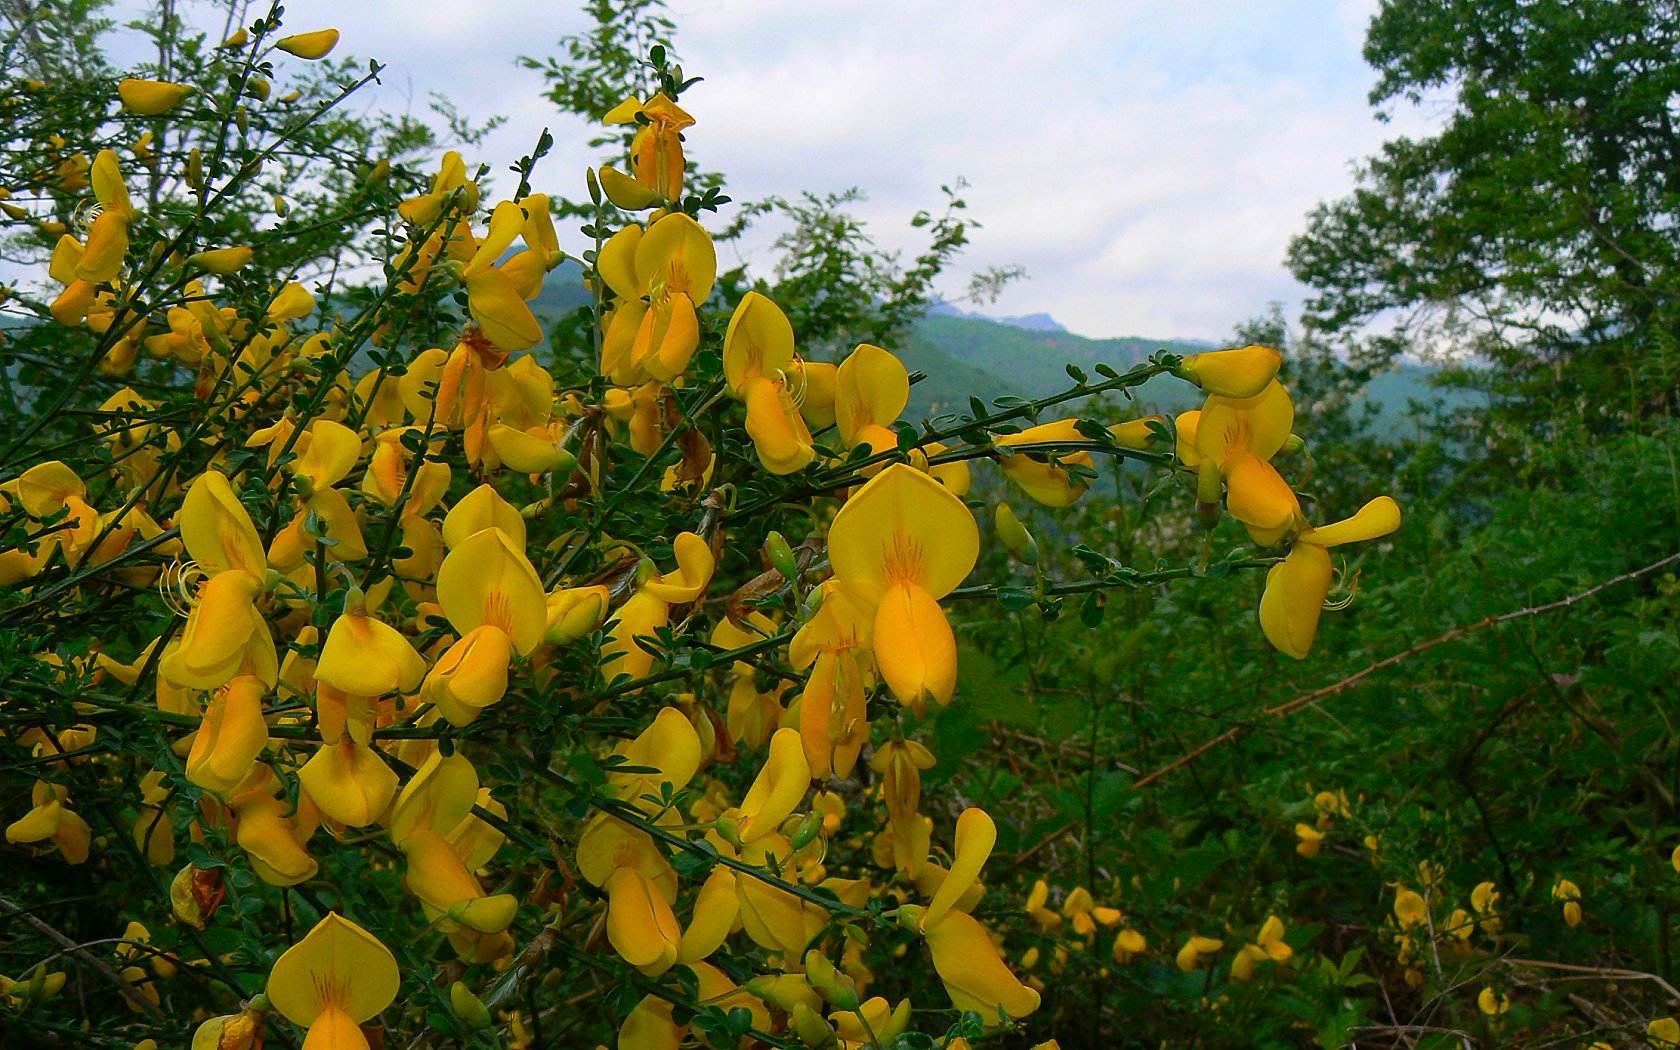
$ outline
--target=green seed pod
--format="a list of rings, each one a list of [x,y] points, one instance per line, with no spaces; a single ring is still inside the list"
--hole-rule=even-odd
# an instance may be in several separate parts
[[[772,566],[785,577],[791,580],[797,579],[800,574],[797,560],[785,537],[778,531],[773,530],[767,535],[764,546],[765,553]]]

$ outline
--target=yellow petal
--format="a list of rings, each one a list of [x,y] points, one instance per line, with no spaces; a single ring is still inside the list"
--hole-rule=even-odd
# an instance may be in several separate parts
[[[1199,353],[1184,358],[1180,370],[1184,376],[1209,393],[1231,398],[1244,399],[1257,395],[1272,382],[1282,362],[1282,355],[1275,349],[1259,345],[1249,345],[1241,348]]]
[[[971,512],[960,499],[933,478],[905,464],[890,464],[855,493],[836,515],[829,536],[829,553],[835,576],[867,603],[877,602],[894,581],[915,582],[934,599],[942,597],[962,582],[975,565],[979,547],[978,529]]]
[[[676,961],[692,964],[709,957],[721,946],[738,919],[740,908],[737,890],[737,875],[727,867],[716,866],[701,887],[695,901],[690,922],[682,934]]]
[[[1311,543],[1297,542],[1284,561],[1270,568],[1259,608],[1259,618],[1265,636],[1277,650],[1297,659],[1304,659],[1312,647],[1323,605],[1331,584],[1332,572],[1330,557],[1324,548]]]
[[[636,264],[637,251],[645,233],[643,226],[632,224],[620,230],[604,243],[596,263],[597,272],[610,290],[621,300],[634,300],[647,294],[647,287],[637,275]]]
[[[1227,509],[1234,518],[1256,529],[1271,531],[1282,529],[1299,519],[1301,514],[1298,500],[1293,490],[1272,465],[1248,450],[1240,450],[1225,462],[1225,478],[1227,486]]]
[[[254,254],[252,248],[241,246],[207,250],[193,254],[188,258],[191,264],[208,272],[221,276],[232,274],[250,263]]]
[[[973,807],[963,810],[957,822],[953,860],[950,870],[923,914],[921,922],[924,931],[937,925],[977,881],[981,870],[995,844],[997,833],[995,824],[984,810]]]
[[[1285,388],[1274,380],[1257,395],[1246,399],[1235,399],[1213,395],[1207,399],[1195,429],[1196,448],[1202,458],[1221,464],[1238,451],[1246,450],[1268,462],[1284,444],[1292,430],[1294,418],[1293,404]]]
[[[373,823],[382,816],[395,796],[398,785],[397,775],[371,745],[360,744],[348,733],[335,743],[322,745],[298,772],[300,784],[324,815],[350,827],[363,827]]]
[[[891,586],[883,597],[875,618],[873,630],[875,658],[882,678],[901,701],[920,711],[929,697],[941,704],[949,703],[956,685],[957,655],[955,639],[943,610],[926,590],[914,584],[905,583]]]
[[[795,358],[791,371],[792,375],[791,386],[797,391],[800,410],[811,430],[819,430],[835,424],[835,408],[838,391],[838,366],[831,363],[805,361]]]
[[[183,502],[179,523],[183,542],[192,558],[208,573],[215,574],[231,569],[239,569],[259,579],[265,575],[267,566],[262,544],[249,514],[232,490],[227,478],[218,471],[208,470],[195,479]]]
[[[432,831],[421,829],[404,838],[400,845],[408,862],[405,880],[410,890],[425,904],[450,920],[480,933],[500,933],[511,924],[517,912],[518,900],[510,894],[485,895],[477,880],[467,869],[459,856],[442,836]]]
[[[900,359],[885,349],[869,344],[859,344],[837,369],[834,408],[835,420],[842,440],[850,447],[860,443],[860,434],[868,425],[887,426],[896,421],[908,403],[909,391],[908,372]]]
[[[339,30],[334,27],[320,30],[286,36],[276,41],[275,46],[281,50],[307,60],[317,60],[323,58],[335,48],[340,38]]]
[[[666,292],[684,292],[694,304],[705,303],[716,277],[716,257],[710,236],[695,220],[680,212],[673,212],[655,222],[635,247],[635,271],[639,284],[644,287],[662,286]]]
[[[699,322],[694,300],[686,293],[674,293],[648,314],[644,321],[653,337],[645,357],[633,351],[649,376],[662,382],[670,383],[683,373],[699,344]]]
[[[118,277],[129,245],[128,220],[118,212],[106,211],[95,218],[90,228],[84,253],[75,270],[75,277],[95,285],[112,282]]]
[[[502,531],[515,549],[524,550],[527,540],[525,523],[517,508],[501,497],[492,486],[487,483],[479,486],[455,504],[445,517],[442,530],[444,541],[451,549],[484,529],[493,527]]]
[[[1082,478],[1077,480],[1060,465],[1040,461],[1027,454],[1001,456],[999,462],[1004,472],[1034,500],[1046,506],[1061,507],[1069,506],[1087,491],[1089,484]],[[1053,442],[1075,442],[1089,440],[1078,432],[1078,419],[1070,418],[1038,425],[1016,433],[998,436],[994,443],[1001,448]],[[1090,452],[1074,450],[1054,455],[1057,462],[1087,467],[1093,465]]]
[[[434,702],[447,720],[458,726],[467,725],[476,719],[480,710],[500,701],[506,693],[513,650],[509,636],[497,625],[485,624],[470,630],[453,644],[438,660],[426,678],[424,692]]]
[[[309,426],[307,446],[289,467],[294,476],[307,479],[315,489],[335,485],[346,477],[359,459],[362,447],[360,436],[348,427],[328,419],[318,419]]]
[[[336,620],[330,630],[317,667],[316,678],[351,695],[378,696],[395,692],[412,693],[425,675],[426,665],[407,638],[390,625],[365,614],[346,613]]]
[[[336,1009],[357,1025],[370,1019],[391,1004],[399,987],[399,973],[393,954],[370,933],[336,913],[329,913],[301,940],[281,955],[274,965],[267,984],[267,994],[275,1009],[294,1023],[307,1026],[328,1009]]]
[[[603,192],[614,205],[625,210],[634,211],[652,207],[663,200],[655,189],[609,166],[603,165],[596,171]]]
[[[543,336],[542,328],[531,309],[510,277],[499,269],[491,268],[465,277],[470,313],[487,338],[500,349],[511,352],[527,349],[539,343]]]
[[[252,676],[241,676],[216,692],[206,709],[202,723],[186,760],[186,779],[207,790],[225,796],[248,777],[267,742],[267,728],[262,709],[263,684]]]
[[[1401,511],[1396,501],[1386,495],[1370,501],[1353,516],[1336,523],[1311,530],[1303,535],[1303,539],[1321,547],[1327,547],[1379,538],[1397,530],[1401,524]]]
[[[743,799],[738,827],[740,841],[749,842],[775,831],[786,817],[799,805],[810,785],[811,773],[799,732],[793,729],[779,729],[771,738],[769,754],[766,762]]]
[[[644,590],[639,590],[614,613],[603,628],[609,636],[602,644],[600,667],[604,678],[609,682],[624,674],[634,680],[648,676],[655,656],[637,642],[638,638],[655,636],[659,628],[669,624],[670,605],[666,602]]]
[[[744,400],[747,381],[754,378],[782,379],[792,363],[794,352],[794,333],[785,313],[769,298],[755,291],[749,291],[740,301],[730,319],[725,336],[723,354],[724,373],[731,393]]]
[[[624,757],[626,765],[653,769],[651,773],[608,773],[608,786],[616,797],[650,813],[658,809],[661,803],[642,798],[648,794],[657,799],[662,797],[661,785],[669,784],[673,793],[685,787],[697,772],[703,757],[701,742],[693,725],[681,711],[672,706],[661,709],[651,724],[633,740],[617,749],[616,753]]]
[[[118,156],[114,150],[104,149],[97,154],[90,171],[92,188],[97,199],[105,208],[105,212],[121,217],[125,223],[134,217],[134,210],[125,184],[122,178]]]
[[[454,543],[437,574],[438,600],[453,627],[464,634],[486,623],[499,628],[511,638],[516,651],[525,656],[540,643],[547,624],[546,594],[534,569],[524,554],[501,529],[489,526]]]
[[[709,542],[694,532],[686,531],[677,536],[673,543],[673,550],[679,569],[648,582],[644,589],[656,598],[672,604],[680,604],[697,601],[709,583],[715,570],[715,558]]]
[[[800,471],[813,460],[815,455],[811,435],[784,383],[761,377],[748,379],[743,395],[747,405],[746,427],[762,465],[772,474],[784,475]]]
[[[985,928],[976,920],[963,912],[951,911],[925,935],[939,976],[957,1010],[977,1012],[988,1026],[997,1025],[1000,1008],[1012,1018],[1022,1018],[1034,1012],[1040,1004],[1039,993],[1019,981],[1004,963]]]
[[[192,86],[168,82],[131,78],[125,78],[118,84],[118,93],[124,107],[130,111],[146,116],[154,116],[167,113],[187,97],[193,90]]]
[[[262,583],[255,577],[238,569],[216,574],[202,585],[192,608],[179,647],[169,656],[164,671],[176,684],[206,689],[222,685],[236,673],[253,641],[271,640],[266,623],[253,605]]]
[[[544,639],[552,645],[567,645],[591,633],[604,622],[611,593],[605,586],[563,588],[549,594],[547,598],[547,610],[548,624]]]
[[[307,316],[314,311],[316,304],[314,296],[298,282],[288,282],[270,303],[266,316],[268,320],[278,322],[297,319]]]
[[[678,1050],[688,1029],[687,1025],[677,1025],[673,1019],[672,1004],[650,993],[642,999],[624,1020],[618,1032],[617,1050]]]
[[[262,798],[237,807],[237,827],[236,842],[247,854],[253,869],[264,882],[278,886],[296,885],[314,877],[319,869],[317,863],[299,839],[299,832],[294,821],[282,816],[282,804],[274,798]]]
[[[681,932],[669,905],[642,873],[632,867],[618,868],[607,881],[605,888],[608,896],[607,936],[614,948],[625,961],[651,974],[663,972],[676,961]]]

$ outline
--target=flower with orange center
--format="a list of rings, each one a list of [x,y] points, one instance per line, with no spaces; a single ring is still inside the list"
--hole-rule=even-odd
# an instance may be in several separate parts
[[[305,936],[278,958],[269,976],[266,992],[276,1012],[308,1030],[304,1045],[310,1048],[331,1047],[335,1050],[367,1050],[369,1042],[359,1027],[385,1009],[394,999],[401,980],[395,959],[389,950],[363,928],[335,913],[330,913]]]
[[[928,698],[948,704],[956,685],[956,641],[938,599],[957,587],[973,568],[978,555],[978,530],[972,514],[963,502],[935,479],[902,463],[886,467],[852,496],[836,515],[829,536],[829,554],[836,578],[863,603],[874,606],[872,633],[874,653],[882,677],[900,700],[922,713]]]

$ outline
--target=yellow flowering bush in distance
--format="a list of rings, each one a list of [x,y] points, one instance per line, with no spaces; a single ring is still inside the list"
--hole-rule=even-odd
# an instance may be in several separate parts
[[[926,719],[962,701],[960,603],[1000,598],[1000,585],[972,576],[984,547],[1035,563],[1040,542],[992,492],[1058,509],[1089,499],[1099,463],[1126,459],[1183,479],[1178,498],[1245,525],[1257,550],[1215,566],[1093,565],[1090,578],[1039,579],[1030,600],[1118,588],[1215,586],[1234,571],[1267,570],[1252,631],[1290,657],[1306,656],[1337,574],[1330,549],[1395,531],[1399,506],[1381,495],[1341,523],[1314,526],[1276,459],[1297,437],[1282,355],[1258,344],[1078,376],[1064,393],[920,421],[905,415],[914,376],[891,348],[867,343],[821,360],[769,294],[721,280],[712,232],[728,199],[685,184],[686,143],[705,134],[705,105],[661,54],[648,69],[653,90],[600,116],[632,131],[622,165],[579,171],[534,149],[509,189],[455,151],[416,185],[374,163],[349,199],[380,231],[361,247],[379,267],[351,289],[288,249],[286,232],[248,224],[242,244],[208,239],[269,164],[302,165],[286,144],[337,101],[252,136],[250,113],[285,104],[268,82],[335,49],[336,30],[288,33],[271,13],[226,40],[231,83],[123,78],[82,142],[44,143],[35,198],[9,185],[7,221],[50,250],[33,316],[82,356],[78,383],[41,392],[0,459],[0,620],[20,668],[5,687],[0,743],[23,760],[5,766],[9,922],[67,865],[101,873],[125,922],[105,945],[69,946],[5,978],[0,1020],[48,1039],[87,1035],[102,1045],[284,1046],[563,1045],[616,1038],[618,1047],[978,1045],[1031,1039],[1056,955],[1101,950],[1118,965],[1175,947],[1152,942],[1096,889],[1038,882],[1024,908],[987,889],[1001,814],[923,795],[921,773],[964,758],[929,748]],[[1077,401],[1128,389],[1173,374],[1205,391],[1205,406],[1175,419],[1080,416]],[[552,338],[530,304],[577,261],[590,302],[579,339]],[[1270,914],[1218,963],[1238,982],[1291,963],[1284,919]],[[557,227],[543,183],[585,179],[594,213],[579,231]],[[1175,966],[1199,973],[1228,942],[1188,929]],[[216,128],[222,150],[170,150],[175,120]],[[36,442],[69,411],[83,412],[82,441]],[[1304,857],[1330,826],[1301,825]],[[1422,899],[1395,914],[1412,931]],[[1582,893],[1556,894],[1579,916]]]

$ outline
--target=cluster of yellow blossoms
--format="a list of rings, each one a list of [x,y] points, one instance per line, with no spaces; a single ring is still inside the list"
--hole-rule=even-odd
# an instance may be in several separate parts
[[[52,256],[53,318],[94,333],[106,372],[126,375],[144,353],[191,368],[203,426],[169,427],[137,388],[107,399],[97,433],[112,464],[100,496],[65,462],[42,462],[0,486],[0,505],[35,528],[31,543],[0,553],[0,582],[20,587],[158,583],[165,598],[151,642],[130,653],[41,654],[65,682],[151,689],[159,724],[177,731],[167,760],[141,774],[131,836],[148,864],[174,865],[178,839],[233,848],[265,884],[303,887],[321,874],[320,844],[377,851],[464,966],[506,967],[519,918],[591,947],[603,938],[649,989],[619,1028],[624,1049],[677,1047],[692,1023],[680,985],[697,988],[698,1003],[745,1011],[752,1033],[791,1032],[812,1045],[886,1046],[911,1023],[910,1000],[871,994],[870,941],[924,942],[951,1004],[993,1027],[1032,1015],[1041,995],[1006,966],[998,937],[975,913],[998,830],[984,810],[923,807],[921,775],[937,761],[906,724],[954,698],[958,644],[942,603],[970,575],[980,551],[968,459],[989,457],[1035,502],[1066,507],[1086,493],[1093,449],[1145,449],[1160,420],[1092,428],[1074,417],[986,435],[960,452],[901,427],[911,376],[893,352],[865,343],[836,364],[803,360],[786,314],[765,294],[746,293],[726,323],[714,396],[688,401],[718,267],[710,235],[682,206],[686,113],[664,94],[618,106],[607,120],[637,125],[628,174],[602,167],[595,183],[618,208],[648,213],[602,240],[590,259],[600,307],[598,381],[564,391],[530,351],[544,336],[530,303],[562,256],[544,195],[499,201],[478,233],[479,189],[458,154],[448,154],[429,189],[398,208],[410,239],[392,262],[392,285],[368,314],[304,332],[318,303],[300,283],[282,283],[259,312],[221,304],[204,281],[236,273],[259,256],[243,246],[172,257],[182,276],[177,303],[149,308],[128,280],[138,214],[111,149],[88,165],[99,212],[83,241],[64,231]],[[1339,524],[1314,529],[1270,461],[1289,441],[1294,417],[1273,350],[1252,346],[1172,363],[1210,393],[1203,409],[1178,418],[1179,456],[1207,505],[1220,501],[1267,547],[1293,536],[1290,555],[1272,569],[1259,616],[1267,638],[1289,655],[1305,656],[1331,583],[1330,547],[1394,530],[1399,510],[1384,497]],[[483,763],[520,725],[509,695],[523,704],[597,710],[622,697],[641,728],[595,750],[600,777],[566,857],[587,889],[577,898],[515,893],[503,845],[528,836],[509,809],[520,785],[491,782]],[[307,1045],[356,1046],[402,984],[393,952],[359,924],[332,911],[274,962],[264,997],[203,1027],[215,1047],[255,1046],[271,1012],[309,1029]],[[822,470],[811,539],[796,553],[771,533],[767,572],[721,604],[715,589],[731,515],[717,483],[727,469],[692,420],[727,397],[738,401],[759,466],[772,476]],[[101,702],[90,691],[83,724],[35,727],[12,742],[47,760],[30,809],[6,828],[6,840],[85,863],[94,835],[51,766],[97,759]],[[583,510],[604,525],[621,497],[607,492],[618,433],[651,466],[676,447],[683,455],[643,497],[702,507],[698,524],[671,537],[669,567],[602,528],[534,536],[550,514]],[[428,347],[352,378],[350,353],[363,343],[403,346],[407,301],[459,289],[470,317],[453,348]],[[728,700],[721,717],[696,693],[660,693],[668,640],[705,622]],[[1042,881],[1027,906],[1042,931],[1065,922],[1082,944],[1117,925],[1112,954],[1121,964],[1148,950],[1145,938],[1079,888],[1051,913]],[[185,866],[173,879],[171,913],[189,928],[210,925],[225,894],[222,869]],[[1289,958],[1282,920],[1272,916],[1230,964],[1235,979]],[[128,80],[119,93],[133,113],[165,114],[191,95],[179,85]],[[561,675],[564,652],[593,649],[601,688]],[[332,49],[334,31],[281,39],[278,48],[309,59]],[[1193,935],[1176,957],[1188,971],[1223,944]],[[450,994],[461,1017],[488,1015],[478,997],[458,981]],[[712,959],[726,949],[759,971],[740,983]],[[57,991],[45,976],[0,991],[38,997]],[[536,756],[536,772],[575,787],[572,773]],[[751,780],[730,770],[736,756],[763,755]],[[378,911],[363,913],[386,939],[404,935]],[[786,670],[765,681],[762,661],[774,655]]]

